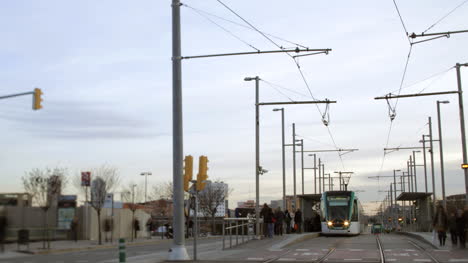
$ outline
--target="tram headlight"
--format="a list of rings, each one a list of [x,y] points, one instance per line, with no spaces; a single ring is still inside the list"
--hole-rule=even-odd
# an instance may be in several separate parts
[[[327,224],[328,226],[332,226],[333,224],[333,222],[332,221],[328,221]]]
[[[349,221],[344,221],[344,226],[349,226]]]

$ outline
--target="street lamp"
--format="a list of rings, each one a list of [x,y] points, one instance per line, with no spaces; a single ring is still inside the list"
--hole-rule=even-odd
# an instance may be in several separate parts
[[[147,200],[147,177],[148,175],[152,175],[152,173],[150,172],[143,172],[139,175],[144,176],[145,176],[145,197],[144,199],[146,204]]]
[[[260,221],[259,194],[259,186],[260,164],[260,151],[259,136],[260,132],[259,127],[259,83],[260,79],[257,75],[256,77],[245,77],[243,81],[251,81],[255,80],[255,108],[256,112],[255,121],[255,147],[256,161],[255,165],[256,187],[256,208],[255,206],[256,214],[256,234],[258,238],[260,234],[260,226],[259,219]]]
[[[440,152],[440,158],[441,178],[442,193],[443,201],[443,205],[445,209],[446,207],[446,203],[445,186],[444,169],[443,152],[442,133],[441,123],[440,108],[440,104],[446,104],[451,103],[448,101],[437,101],[437,111],[438,121],[438,125]]]
[[[275,111],[281,111],[282,132],[282,167],[283,187],[283,207],[285,210],[286,206],[286,189],[285,180],[286,176],[285,167],[285,139],[284,112],[284,108],[276,108],[272,110]]]

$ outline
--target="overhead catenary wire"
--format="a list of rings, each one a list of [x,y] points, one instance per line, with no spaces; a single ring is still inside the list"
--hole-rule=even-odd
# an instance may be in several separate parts
[[[241,38],[235,34],[231,31],[221,25],[217,23],[207,16],[205,15],[201,12],[196,9],[190,7],[185,4],[181,4],[184,6],[184,5],[191,9],[199,15],[207,20],[221,29],[235,38],[241,42],[257,51],[261,51],[260,50],[251,44]]]
[[[284,49],[283,47],[278,44],[248,21],[241,16],[228,6],[221,1],[222,0],[217,0],[218,4],[219,3],[249,26],[260,34],[270,42],[277,47],[282,50]],[[286,52],[287,55],[292,58],[305,84],[312,99],[315,101],[316,99],[313,95],[308,82],[304,75],[304,74],[296,58],[292,55]],[[336,149],[338,149],[336,142],[328,124],[324,121],[328,133]],[[317,104],[315,105],[322,118],[322,122],[324,119],[323,117],[324,115]],[[338,154],[339,157],[343,168],[344,170],[344,164],[341,155]]]
[[[311,97],[304,94],[299,92],[292,89],[287,88],[281,85],[274,83],[270,82],[272,81],[267,81],[263,79],[260,80],[262,81],[269,84],[270,85],[274,86],[280,89],[284,89],[283,90],[291,92],[306,98],[307,98]]]
[[[466,0],[464,1],[458,5],[453,9],[430,26],[425,30],[422,32],[425,33],[431,29],[442,21],[458,9],[462,6],[468,2],[468,0]]]
[[[441,77],[450,71],[455,67],[452,66],[440,72],[436,73],[424,78],[424,79],[419,80],[402,88],[401,90],[405,90],[415,86],[426,81],[431,79],[434,78],[438,77],[437,79]],[[398,89],[395,90],[389,93],[399,92],[398,91]]]
[[[261,79],[261,81],[265,83],[272,88],[285,97],[292,102],[294,102],[294,100],[292,99],[276,87],[273,85],[272,85],[268,82]]]
[[[214,14],[188,5],[184,3],[185,4],[181,5],[198,12],[205,14],[205,15],[213,17],[238,26],[247,29],[254,31],[256,31],[256,30],[250,27],[225,18]],[[276,39],[292,44],[292,45],[301,47],[307,49],[308,47],[304,45],[286,39],[266,32],[262,31],[264,34]]]
[[[403,19],[397,4],[395,0],[393,0],[394,5],[399,16],[400,20],[401,23],[405,32],[405,33],[410,45],[412,45],[411,39],[408,36],[408,31],[406,27]]]

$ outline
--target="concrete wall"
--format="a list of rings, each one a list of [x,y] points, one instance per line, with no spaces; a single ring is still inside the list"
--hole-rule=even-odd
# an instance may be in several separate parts
[[[31,228],[43,228],[44,224],[44,212],[41,208],[37,207],[20,207],[6,206],[5,209],[7,217],[8,223],[8,228],[24,228],[22,227]],[[53,207],[48,210],[47,215],[47,222],[49,227],[55,227],[57,223],[57,209]]]
[[[113,217],[114,227],[112,232],[104,232],[104,222],[106,218],[112,218],[112,209],[108,208],[104,208],[101,212],[101,230],[102,240],[106,241],[106,236],[115,240],[121,238],[131,239],[132,223],[132,211],[129,209],[114,209],[114,213]],[[77,214],[79,219],[78,227],[79,231],[79,239],[98,240],[98,223],[97,212],[91,207],[80,207]],[[146,230],[146,223],[150,217],[148,213],[142,210],[135,210],[135,219],[139,220],[140,224],[140,230],[137,234],[137,237],[147,237],[148,233]]]

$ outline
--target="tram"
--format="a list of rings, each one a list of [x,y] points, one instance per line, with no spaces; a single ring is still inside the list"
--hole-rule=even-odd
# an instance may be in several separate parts
[[[321,212],[322,216],[321,233],[324,235],[359,235],[363,230],[364,226],[361,219],[363,216],[363,211],[354,191],[329,191],[322,194],[321,203]]]

